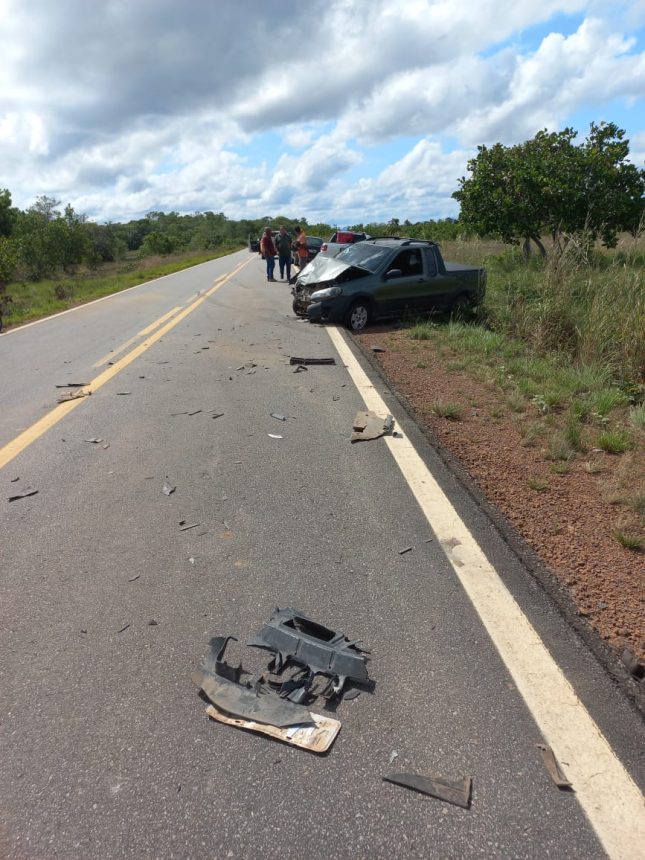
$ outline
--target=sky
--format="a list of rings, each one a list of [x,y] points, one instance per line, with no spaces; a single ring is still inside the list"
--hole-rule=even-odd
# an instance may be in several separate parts
[[[522,142],[541,129],[575,128],[583,141],[592,121],[615,121],[631,140],[631,159],[642,168],[645,158],[645,0],[600,3],[596,0],[427,0],[183,0],[0,0],[0,187],[11,190],[14,205],[24,209],[45,194],[98,221],[125,221],[156,211],[187,213],[214,211],[235,219],[281,216],[342,226],[394,219],[414,221],[458,216],[458,204],[450,197],[480,144]]]

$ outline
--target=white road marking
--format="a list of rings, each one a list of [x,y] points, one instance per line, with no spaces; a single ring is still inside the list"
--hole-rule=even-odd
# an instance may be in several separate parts
[[[539,728],[573,785],[578,800],[609,857],[618,860],[640,860],[645,849],[645,807],[643,795],[578,697],[565,676],[407,437],[404,433],[400,438],[384,437],[387,445],[501,657]],[[339,329],[326,327],[331,339],[368,409],[384,416],[390,411],[356,359]]]

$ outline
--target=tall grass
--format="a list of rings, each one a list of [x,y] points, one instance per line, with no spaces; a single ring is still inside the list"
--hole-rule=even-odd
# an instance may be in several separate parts
[[[481,312],[483,322],[493,330],[521,340],[538,354],[563,353],[574,363],[604,368],[614,380],[638,385],[645,376],[645,280],[642,254],[627,254],[622,250],[611,257],[605,253],[585,258],[573,244],[571,252],[543,260],[522,261],[518,251],[509,251],[488,257],[488,290]]]

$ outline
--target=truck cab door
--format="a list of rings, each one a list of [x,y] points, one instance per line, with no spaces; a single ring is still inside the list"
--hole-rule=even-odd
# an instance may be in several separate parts
[[[381,275],[381,281],[374,293],[377,315],[382,316],[399,316],[407,312],[415,313],[421,309],[425,287],[425,279],[424,261],[419,247],[401,250],[396,255],[387,265]]]

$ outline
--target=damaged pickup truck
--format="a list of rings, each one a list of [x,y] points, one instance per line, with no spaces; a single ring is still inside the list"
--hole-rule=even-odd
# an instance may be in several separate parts
[[[334,258],[319,256],[307,266],[298,278],[292,291],[294,313],[315,322],[345,323],[352,331],[361,331],[368,323],[380,319],[400,317],[406,313],[419,315],[437,310],[456,311],[475,307],[484,298],[486,283],[486,269],[444,262],[438,245],[433,242],[413,239],[374,239],[351,245]]]

